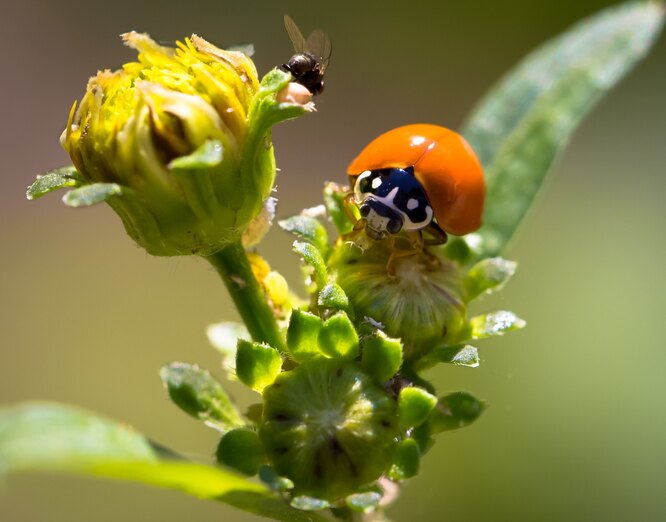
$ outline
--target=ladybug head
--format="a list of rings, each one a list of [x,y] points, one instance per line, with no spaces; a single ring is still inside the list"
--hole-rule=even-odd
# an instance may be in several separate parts
[[[420,230],[429,224],[433,218],[433,211],[422,187],[415,177],[413,167],[402,168],[389,168],[364,171],[357,178],[354,187],[354,196],[357,203],[362,217],[366,223],[366,231],[372,239],[381,239],[390,234],[396,234],[402,230],[411,231]]]
[[[401,215],[380,201],[369,196],[361,205],[359,209],[361,216],[365,221],[365,226],[367,234],[373,239],[379,240],[384,238],[389,234],[397,234],[403,227],[403,221]]]

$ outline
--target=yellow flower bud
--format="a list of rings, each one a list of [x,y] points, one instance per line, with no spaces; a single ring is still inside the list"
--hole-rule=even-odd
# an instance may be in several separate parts
[[[240,239],[248,225],[260,214],[271,192],[275,177],[275,165],[269,129],[277,122],[300,115],[311,108],[307,104],[277,96],[289,85],[291,75],[273,69],[260,84],[253,61],[242,52],[222,50],[195,35],[173,48],[158,45],[148,35],[133,32],[122,35],[124,42],[139,52],[138,59],[115,71],[104,70],[91,78],[80,104],[72,108],[61,142],[76,167],[78,187],[64,198],[73,207],[105,201],[119,214],[130,236],[150,253],[156,255],[211,254]]]

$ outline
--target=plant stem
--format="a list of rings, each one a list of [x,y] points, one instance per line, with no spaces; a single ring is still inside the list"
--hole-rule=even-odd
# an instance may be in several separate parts
[[[205,258],[211,263],[222,278],[229,293],[235,304],[237,309],[254,341],[267,343],[281,351],[284,349],[284,340],[264,292],[253,274],[248,258],[242,245],[239,240],[216,253]]]

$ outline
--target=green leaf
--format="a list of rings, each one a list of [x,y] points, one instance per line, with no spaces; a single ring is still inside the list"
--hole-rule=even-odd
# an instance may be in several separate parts
[[[287,522],[325,522],[325,518],[295,510],[261,484],[249,480],[235,472],[216,466],[210,466],[190,461],[164,458],[165,452],[158,450],[154,444],[125,424],[119,424],[80,409],[56,404],[26,404],[0,410],[0,472],[31,471],[54,471],[71,472],[133,481],[182,491],[198,497],[220,501],[255,514]]]
[[[277,92],[289,84],[292,79],[292,77],[290,73],[283,71],[277,68],[274,68],[263,77],[260,84],[260,94],[264,95]]]
[[[427,355],[428,361],[448,363],[460,366],[475,367],[479,367],[480,361],[477,347],[466,344],[458,344],[456,345],[443,345],[437,347]]]
[[[194,151],[188,155],[179,157],[172,160],[167,167],[170,169],[184,170],[209,168],[217,166],[222,162],[223,156],[223,144],[218,140],[211,139],[206,141]]]
[[[261,80],[259,92],[253,97],[247,118],[250,124],[248,136],[243,154],[244,160],[248,160],[242,170],[255,168],[253,149],[266,146],[265,136],[267,131],[273,126],[282,121],[298,117],[313,110],[311,106],[285,102],[278,102],[277,95],[293,80],[290,73],[274,68],[265,75]],[[249,150],[247,144],[251,144]],[[252,173],[251,169],[248,174]]]
[[[348,297],[342,288],[337,283],[329,283],[320,291],[317,300],[317,305],[321,308],[343,311],[350,314],[351,310],[350,303]]]
[[[411,438],[407,438],[400,442],[395,448],[393,456],[393,463],[389,471],[389,478],[396,481],[404,480],[412,477],[418,474],[420,463],[421,452],[417,441]]]
[[[328,235],[325,228],[316,218],[303,215],[297,215],[278,222],[279,226],[285,230],[297,236],[300,240],[305,241],[313,245],[325,257],[329,247],[328,239]]]
[[[325,285],[328,275],[325,262],[319,250],[313,245],[307,242],[295,241],[293,244],[293,250],[300,255],[304,262],[313,269],[313,281],[316,286],[320,288]]]
[[[267,386],[273,383],[276,376],[280,373],[282,364],[282,359],[278,351],[274,348],[268,345],[239,339],[238,344],[236,362],[236,370],[239,380],[249,387],[256,391],[260,392]]]
[[[491,293],[494,291],[500,290],[515,273],[518,263],[498,257],[484,259],[471,268],[466,274],[464,282],[466,290],[467,298],[470,301],[485,293]]]
[[[327,209],[330,218],[337,231],[341,235],[351,232],[353,224],[344,210],[344,201],[349,193],[349,190],[344,190],[342,186],[336,183],[330,182],[325,185],[323,195],[324,203]]]
[[[350,495],[345,498],[345,503],[351,510],[362,513],[367,513],[371,512],[377,508],[382,498],[382,494],[377,491],[366,491],[368,492],[357,493]]]
[[[520,329],[526,326],[526,322],[518,317],[513,313],[509,311],[498,311],[473,317],[469,321],[469,335],[471,340],[476,340],[495,336],[499,336],[512,331]]]
[[[431,414],[427,426],[431,434],[458,429],[469,425],[478,419],[485,408],[485,404],[467,392],[456,392],[441,397]]]
[[[209,372],[191,364],[176,362],[163,367],[159,373],[172,401],[188,414],[223,432],[246,424],[244,420],[219,382],[213,378]]]
[[[321,355],[318,338],[321,329],[323,325],[322,319],[311,313],[297,309],[293,309],[287,332],[287,348],[289,352],[290,358],[297,362],[301,363],[306,361],[317,355]]]
[[[291,506],[299,510],[306,511],[317,511],[329,508],[330,504],[327,500],[306,496],[295,496],[291,501]]]
[[[74,207],[80,207],[89,206],[104,202],[110,198],[122,194],[122,187],[115,183],[92,183],[94,184],[85,185],[70,191],[63,197],[63,201],[67,206]]]
[[[248,428],[238,428],[230,431],[223,435],[218,445],[216,452],[216,457],[219,462],[237,470],[247,475],[256,475],[260,466],[264,463],[266,458],[262,444],[256,431]]]
[[[426,421],[431,412],[437,403],[437,397],[418,387],[409,386],[401,389],[398,399],[398,414],[401,425],[406,428],[410,428],[418,426]]]
[[[463,129],[463,133],[477,153],[486,170],[488,192],[483,226],[475,236],[481,239],[481,257],[497,255],[510,239],[532,202],[548,171],[578,125],[604,93],[614,86],[648,51],[662,27],[664,8],[659,2],[631,2],[609,8],[596,15],[577,24],[562,35],[548,42],[529,55],[489,92],[472,113]]]
[[[364,340],[362,356],[362,365],[365,371],[376,378],[380,382],[384,382],[392,378],[398,371],[402,365],[403,357],[403,348],[402,343],[398,340],[387,337],[383,332],[377,330],[374,334]]]
[[[319,333],[318,341],[321,351],[326,355],[333,358],[339,358],[351,360],[357,357],[359,353],[359,339],[353,324],[343,311],[334,315],[325,321]]]
[[[26,196],[28,200],[33,200],[55,190],[66,187],[77,187],[86,182],[74,166],[69,166],[50,171],[42,175],[38,176],[31,186],[27,189]]]

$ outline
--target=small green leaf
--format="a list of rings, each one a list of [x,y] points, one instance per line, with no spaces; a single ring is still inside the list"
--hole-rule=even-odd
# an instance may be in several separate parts
[[[498,257],[484,259],[471,268],[466,274],[464,282],[467,294],[467,299],[470,301],[485,293],[490,293],[501,289],[506,283],[515,273],[518,263]]]
[[[332,358],[339,358],[351,360],[357,357],[359,353],[359,340],[353,324],[343,311],[334,315],[325,321],[320,331],[318,340],[321,351],[326,355]]]
[[[343,289],[337,283],[329,283],[320,291],[317,299],[317,303],[320,308],[343,311],[349,314],[351,310],[349,299]]]
[[[362,513],[369,513],[377,508],[382,498],[382,494],[376,491],[369,491],[365,492],[350,495],[345,498],[345,503],[351,510]]]
[[[363,343],[362,360],[362,365],[365,371],[376,378],[380,382],[384,382],[392,378],[398,371],[402,365],[403,357],[403,347],[399,340],[387,337],[383,332],[377,330],[374,334],[366,338]]]
[[[403,388],[400,392],[398,399],[398,414],[401,425],[406,428],[416,427],[425,422],[433,409],[437,403],[437,397],[420,388],[411,386]]]
[[[659,2],[631,2],[611,7],[577,24],[568,31],[545,44],[529,55],[487,94],[470,116],[462,132],[478,155],[486,170],[487,195],[483,226],[474,237],[481,239],[481,256],[493,256],[499,253],[512,236],[531,204],[548,171],[578,125],[604,93],[617,84],[650,49],[663,24],[664,6]]]
[[[297,496],[292,499],[290,503],[292,507],[304,511],[317,511],[329,508],[330,504],[327,500],[306,496]]]
[[[0,410],[0,472],[35,471],[63,471],[133,481],[181,491],[198,497],[220,501],[255,514],[286,522],[325,522],[325,518],[312,513],[308,514],[292,509],[280,498],[261,484],[247,479],[237,473],[219,466],[211,466],[185,460],[175,460],[163,457],[170,452],[163,451],[126,424],[114,422],[77,408],[54,404],[26,404]]]
[[[274,93],[285,87],[293,79],[290,73],[283,71],[277,68],[274,68],[263,77],[260,84],[260,88],[261,96],[270,93]]]
[[[421,453],[418,442],[410,437],[400,442],[395,448],[393,458],[393,463],[388,473],[390,480],[400,481],[417,475],[419,471]]]
[[[42,175],[38,176],[31,186],[27,189],[26,196],[28,200],[33,200],[55,190],[66,187],[80,187],[85,181],[81,175],[74,166],[69,166],[50,171]]]
[[[216,452],[217,461],[250,476],[257,474],[259,468],[265,461],[265,455],[263,446],[256,431],[248,428],[236,428],[224,434],[219,443]]]
[[[448,363],[461,366],[474,367],[478,367],[480,363],[478,349],[473,346],[465,344],[459,344],[455,345],[444,345],[436,347],[433,351],[428,354],[428,359],[434,362],[439,362]]]
[[[211,139],[206,141],[194,151],[188,155],[179,157],[172,160],[167,166],[169,169],[180,170],[199,169],[215,167],[221,163],[223,158],[223,144],[218,140]]]
[[[431,434],[458,429],[469,425],[475,421],[481,414],[485,408],[485,404],[466,392],[456,392],[444,396],[440,398],[430,416],[427,426]]]
[[[322,320],[316,315],[298,309],[294,309],[291,316],[287,332],[287,347],[290,357],[295,361],[301,363],[306,361],[317,355],[321,355],[318,338],[323,324]]]
[[[310,243],[318,249],[322,256],[326,256],[329,246],[328,239],[328,235],[325,228],[316,218],[303,215],[297,215],[278,222],[279,226],[285,230],[297,236],[301,240]]]
[[[70,191],[62,198],[64,203],[68,206],[73,207],[80,207],[89,206],[104,202],[110,198],[122,194],[122,187],[115,183],[96,183],[85,185]]]
[[[425,423],[420,426],[415,428],[411,433],[412,439],[416,442],[420,455],[424,455],[433,447],[435,443],[435,439],[433,435],[430,430],[429,423]]]
[[[330,218],[337,231],[341,235],[351,232],[353,224],[344,210],[344,201],[349,193],[349,190],[344,190],[342,186],[336,183],[330,182],[325,185],[323,194],[324,203],[327,209]]]
[[[256,391],[260,392],[267,386],[273,383],[276,376],[280,373],[282,364],[282,359],[278,351],[274,348],[268,345],[239,339],[238,343],[236,361],[236,370],[239,380],[249,387]]]
[[[313,281],[316,286],[320,288],[325,285],[328,275],[325,262],[319,250],[313,245],[307,242],[295,241],[293,244],[293,250],[300,255],[304,262],[313,269]]]
[[[476,340],[495,336],[499,336],[512,331],[520,329],[526,326],[526,322],[518,317],[513,313],[509,311],[498,311],[473,317],[469,321],[469,339]]]
[[[269,128],[282,121],[298,117],[312,110],[309,106],[296,103],[278,102],[277,96],[283,88],[287,87],[293,78],[290,73],[274,68],[262,78],[259,91],[253,98],[248,115],[250,126],[248,133],[255,140],[248,140],[256,147],[266,147],[264,137]],[[254,155],[245,150],[243,154],[244,158],[254,158]],[[247,166],[254,168],[254,162],[250,161]]]
[[[209,372],[196,366],[185,363],[176,362],[163,367],[159,373],[172,401],[188,414],[222,431],[227,431],[245,424],[240,414],[219,382],[213,378]]]

